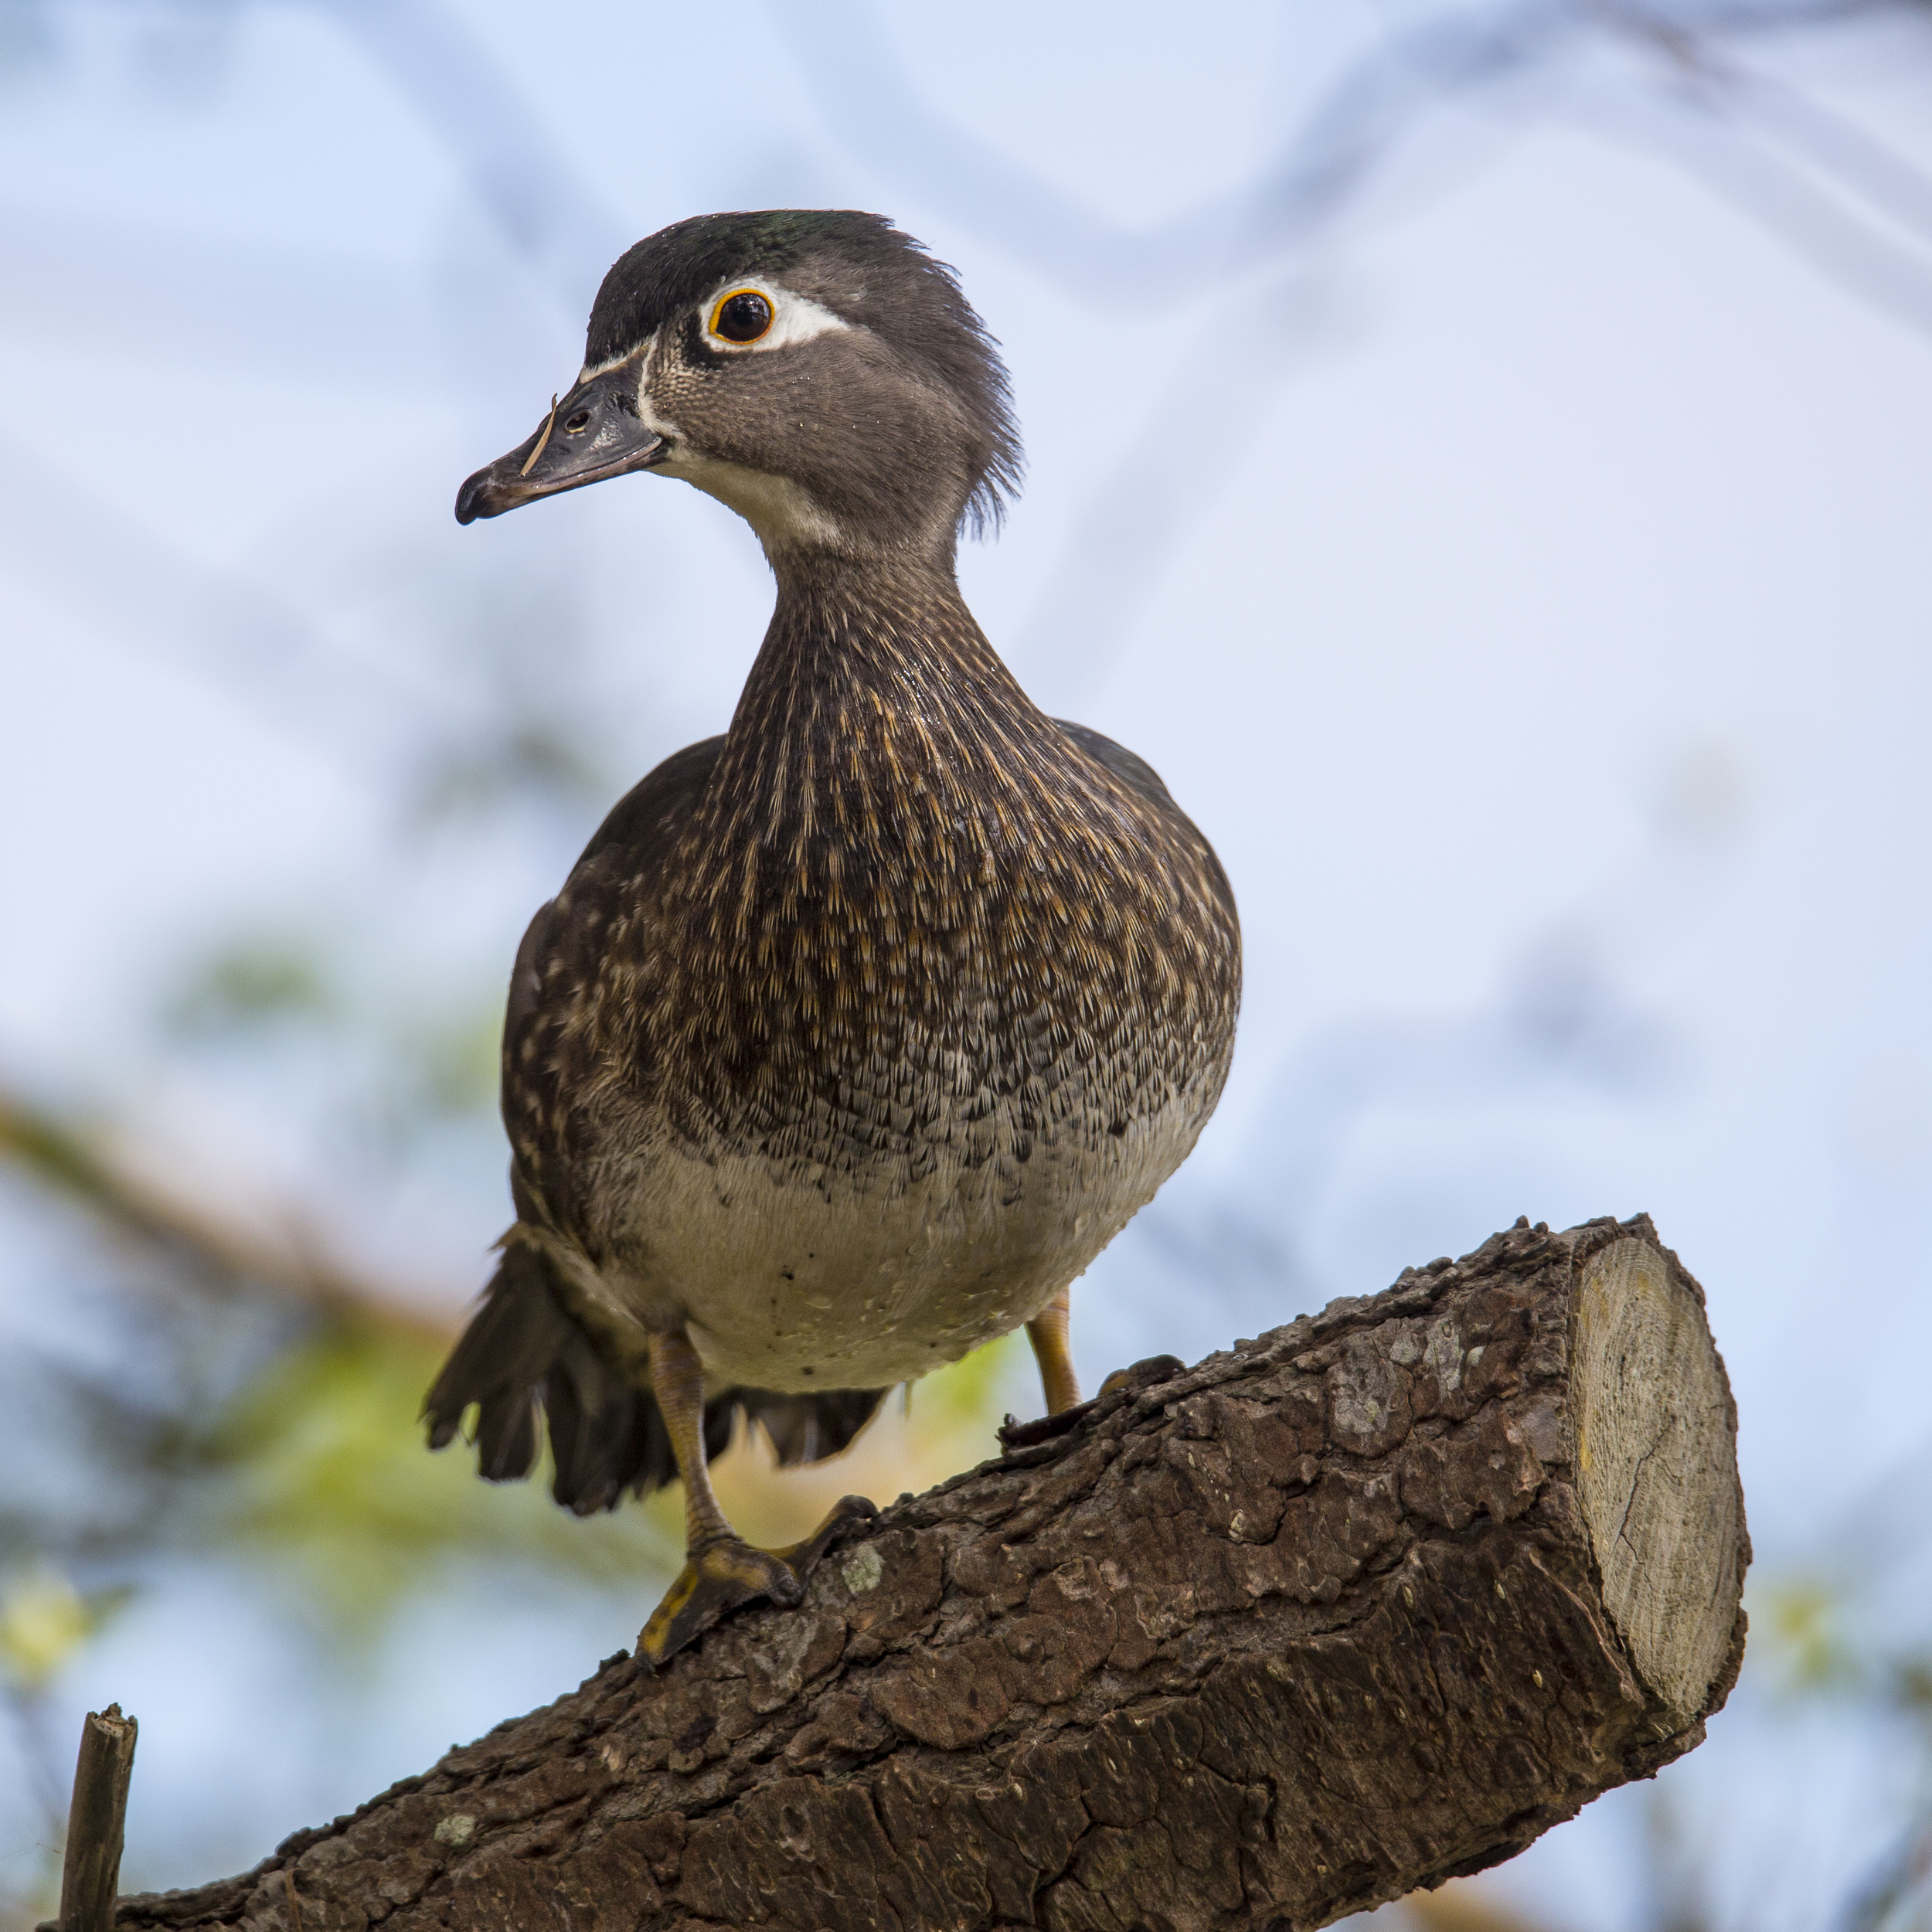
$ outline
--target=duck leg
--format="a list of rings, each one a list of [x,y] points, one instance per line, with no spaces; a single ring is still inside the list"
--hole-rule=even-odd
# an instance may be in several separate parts
[[[873,1504],[863,1497],[843,1497],[809,1538],[781,1550],[758,1549],[739,1537],[719,1507],[709,1477],[703,1440],[704,1381],[702,1360],[682,1328],[650,1339],[650,1363],[653,1391],[665,1423],[685,1493],[687,1560],[681,1573],[638,1636],[638,1651],[657,1668],[729,1611],[762,1595],[788,1607],[801,1601],[805,1580],[845,1525],[876,1514]]]
[[[1040,1372],[1049,1413],[1057,1413],[1080,1403],[1080,1394],[1069,1345],[1070,1289],[1063,1288],[1050,1304],[1026,1326]]]

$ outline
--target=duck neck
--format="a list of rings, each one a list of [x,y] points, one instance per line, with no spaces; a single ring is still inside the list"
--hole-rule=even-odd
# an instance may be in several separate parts
[[[778,573],[777,599],[770,624],[734,715],[728,743],[734,748],[808,739],[827,746],[865,741],[923,742],[943,757],[950,743],[984,740],[989,724],[1028,734],[1041,716],[981,631],[960,593],[950,558],[854,560],[821,556],[789,561]]]

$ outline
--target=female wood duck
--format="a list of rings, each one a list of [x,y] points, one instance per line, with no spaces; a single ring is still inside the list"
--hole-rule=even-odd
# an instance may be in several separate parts
[[[995,524],[1021,467],[1004,367],[951,270],[877,215],[786,210],[689,219],[638,243],[609,272],[594,302],[582,373],[529,440],[462,485],[460,522],[634,471],[685,479],[750,522],[777,578],[776,611],[727,732],[670,757],[618,804],[521,944],[508,1002],[502,1085],[517,1217],[485,1298],[425,1402],[433,1447],[447,1444],[475,1403],[481,1474],[495,1481],[527,1475],[547,1417],[558,1500],[584,1514],[682,1478],[688,1563],[639,1640],[659,1664],[731,1607],[760,1594],[796,1603],[805,1572],[864,1499],[848,1498],[807,1543],[778,1553],[747,1546],[721,1513],[706,1471],[743,1409],[791,1464],[836,1454],[896,1385],[1025,1323],[1055,1412],[1080,1400],[1067,1346],[1069,1285],[1188,1155],[1221,1093],[1233,1044],[1241,969],[1235,903],[1215,853],[1145,763],[1098,733],[1039,713],[981,634],[956,586],[957,535]]]

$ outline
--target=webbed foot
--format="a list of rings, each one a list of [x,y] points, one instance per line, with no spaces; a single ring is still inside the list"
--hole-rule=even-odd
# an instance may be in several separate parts
[[[810,1536],[784,1549],[764,1551],[730,1535],[713,1538],[688,1551],[685,1566],[640,1634],[637,1654],[658,1669],[728,1613],[762,1596],[788,1608],[801,1600],[805,1582],[837,1536],[848,1525],[876,1516],[876,1507],[865,1497],[842,1497]]]

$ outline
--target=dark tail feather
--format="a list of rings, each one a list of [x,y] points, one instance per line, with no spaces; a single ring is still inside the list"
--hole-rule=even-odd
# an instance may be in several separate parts
[[[555,1349],[561,1315],[547,1289],[541,1257],[519,1244],[507,1250],[487,1290],[485,1303],[470,1323],[425,1399],[423,1416],[429,1425],[429,1446],[439,1451],[453,1440],[471,1403],[481,1406],[477,1437],[481,1473],[494,1481],[527,1477],[536,1455],[535,1387]]]
[[[485,1298],[426,1397],[423,1411],[432,1450],[454,1440],[470,1406],[477,1406],[479,1473],[494,1482],[526,1478],[535,1463],[539,1413],[547,1422],[555,1470],[553,1495],[580,1515],[615,1508],[627,1490],[644,1497],[676,1478],[676,1462],[655,1399],[601,1352],[593,1335],[571,1315],[554,1277],[554,1265],[540,1249],[513,1240],[485,1292]],[[716,1458],[729,1446],[736,1410],[764,1427],[782,1465],[817,1461],[844,1450],[879,1406],[885,1390],[833,1391],[803,1396],[733,1386],[708,1401],[703,1423],[706,1455]]]
[[[485,1294],[486,1298],[424,1400],[430,1448],[440,1450],[455,1437],[470,1407],[476,1406],[479,1474],[495,1482],[525,1478],[536,1462],[539,1420],[547,1420],[555,1471],[552,1492],[558,1502],[582,1515],[615,1507],[627,1488],[643,1496],[668,1483],[676,1476],[675,1461],[655,1400],[600,1353],[590,1333],[569,1313],[549,1257],[532,1245],[512,1240]]]
[[[789,1467],[825,1459],[843,1451],[872,1417],[887,1392],[885,1389],[827,1391],[821,1393],[787,1394],[739,1386],[726,1391],[707,1408],[707,1424],[710,1420],[710,1410],[726,1403],[743,1408],[749,1420],[764,1427],[781,1466]]]

